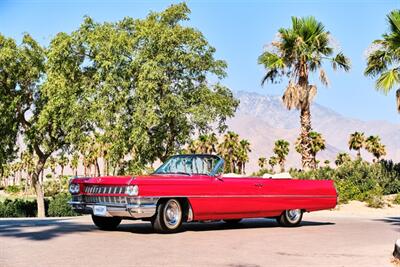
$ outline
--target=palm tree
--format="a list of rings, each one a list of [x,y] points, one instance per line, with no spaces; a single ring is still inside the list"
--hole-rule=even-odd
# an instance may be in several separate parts
[[[245,174],[246,162],[250,161],[249,160],[249,152],[251,152],[250,143],[248,140],[244,139],[241,139],[239,143],[239,150],[237,151],[238,165],[239,173],[241,174]]]
[[[289,142],[285,140],[281,139],[275,142],[275,146],[273,150],[273,151],[276,156],[278,162],[281,168],[281,172],[284,172],[285,170],[285,166],[284,166],[286,159],[287,154],[288,156],[289,150]]]
[[[64,153],[61,153],[58,158],[57,161],[61,168],[61,177],[65,176],[64,175],[64,168],[68,165],[69,161],[68,157],[66,157]]]
[[[219,144],[218,149],[219,153],[222,155],[226,162],[226,168],[229,172],[234,173],[236,170],[236,165],[237,157],[236,159],[238,149],[239,147],[239,135],[232,131],[229,131],[224,135],[222,143]]]
[[[400,85],[400,55],[399,51],[400,43],[400,10],[393,10],[387,17],[390,31],[382,35],[382,39],[377,39],[372,43],[371,50],[367,58],[367,65],[364,74],[371,77],[376,78],[376,89],[386,94],[394,87]],[[398,112],[400,112],[400,89],[397,89],[396,93],[397,107]]]
[[[55,175],[56,171],[57,163],[56,157],[55,159],[52,155],[47,161],[47,168],[51,168],[50,169],[53,175]]]
[[[278,160],[276,156],[271,156],[268,161],[268,163],[271,167],[272,172],[274,172],[274,167],[278,162]]]
[[[324,163],[326,167],[328,167],[330,163],[330,161],[329,160],[325,160]]]
[[[350,154],[342,152],[344,153],[339,153],[336,158],[335,163],[338,167],[339,166],[345,163],[346,162],[352,161],[351,160]]]
[[[265,166],[267,162],[267,159],[264,157],[260,157],[258,160],[258,167],[259,165],[260,169],[264,169]]]
[[[309,139],[311,142],[311,151],[310,151],[313,158],[313,161],[312,168],[315,169],[317,168],[317,163],[316,156],[318,152],[325,149],[326,147],[325,143],[325,139],[321,136],[323,134],[313,131],[309,133]],[[300,136],[297,140],[295,148],[297,152],[301,154],[302,152],[301,139]]]
[[[75,176],[77,176],[77,171],[79,163],[80,156],[78,152],[74,152],[71,159],[70,163],[70,167],[71,167]]]
[[[385,145],[381,144],[381,141],[379,136],[370,136],[366,139],[365,144],[365,146],[366,150],[372,154],[376,159],[376,161],[379,161],[380,157],[385,156],[386,154],[386,150]],[[373,161],[375,162],[375,158]]]
[[[340,68],[346,71],[350,70],[350,60],[341,52],[335,54],[333,46],[331,42],[331,36],[329,32],[325,30],[324,26],[313,17],[306,17],[302,18],[292,17],[292,26],[289,28],[281,28],[278,32],[278,40],[272,42],[265,52],[260,56],[258,62],[265,67],[266,73],[262,81],[263,85],[266,81],[275,82],[279,82],[281,77],[288,77],[288,84],[282,98],[285,105],[289,110],[293,108],[300,110],[300,118],[301,128],[300,139],[302,162],[303,168],[308,169],[313,166],[312,145],[308,134],[312,131],[310,107],[312,101],[317,92],[317,86],[309,84],[309,78],[310,74],[319,71],[319,78],[322,84],[328,85],[328,78],[322,66],[324,61],[329,61],[334,69]]]
[[[360,160],[361,158],[361,154],[360,150],[364,147],[365,138],[364,133],[355,131],[352,135],[351,133],[348,145],[349,143],[349,150],[356,150],[357,152],[357,156]]]

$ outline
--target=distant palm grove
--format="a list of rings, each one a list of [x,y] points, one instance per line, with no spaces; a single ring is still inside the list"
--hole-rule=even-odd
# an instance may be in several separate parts
[[[234,116],[239,102],[222,82],[226,74],[227,63],[215,57],[216,50],[199,30],[185,25],[191,12],[185,3],[173,5],[161,12],[150,12],[144,19],[126,18],[119,21],[99,23],[86,16],[79,28],[70,33],[58,32],[48,46],[41,45],[28,34],[24,35],[20,43],[0,34],[0,183],[8,191],[21,191],[28,195],[35,193],[38,217],[45,216],[46,183],[54,183],[57,193],[65,189],[64,169],[68,167],[74,171],[66,175],[114,175],[147,173],[152,171],[154,165],[177,153],[205,153],[218,154],[226,160],[225,172],[247,175],[246,167],[252,150],[251,141],[244,139],[226,127],[226,120]],[[293,147],[301,156],[301,171],[285,165],[291,146],[287,140],[277,139],[271,154],[258,158],[259,171],[253,175],[288,171],[301,178],[334,179],[340,192],[364,183],[357,180],[344,180],[349,174],[338,175],[344,167],[358,172],[362,168],[372,171],[383,166],[379,171],[394,172],[395,187],[392,180],[374,180],[367,189],[358,188],[352,196],[346,195],[348,199],[367,199],[365,192],[396,193],[400,190],[400,167],[382,159],[386,154],[386,148],[378,136],[367,136],[361,131],[349,133],[348,149],[357,155],[353,158],[345,151],[340,152],[334,162],[318,160],[318,153],[326,148],[326,141],[322,134],[313,130],[310,107],[317,92],[317,85],[310,83],[312,75],[316,75],[325,87],[330,82],[323,67],[329,66],[335,70],[350,71],[350,59],[331,43],[331,34],[322,23],[311,17],[292,17],[291,27],[279,29],[277,37],[255,61],[266,69],[262,84],[284,81],[282,101],[286,108],[299,110],[300,130],[298,138]],[[389,31],[373,42],[367,61],[365,75],[376,79],[376,89],[386,93],[400,84],[400,10],[394,10],[388,16]],[[371,164],[363,160],[364,150],[375,158]],[[400,88],[396,93],[398,109],[400,113]],[[56,174],[56,167],[62,171]]]

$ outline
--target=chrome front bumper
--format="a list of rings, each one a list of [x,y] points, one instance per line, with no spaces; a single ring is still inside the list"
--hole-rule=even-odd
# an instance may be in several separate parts
[[[133,198],[129,198],[129,203],[130,204],[101,202],[93,203],[82,201],[69,201],[68,203],[76,212],[86,214],[93,214],[93,207],[96,205],[102,206],[106,206],[107,211],[104,217],[121,217],[137,219],[152,218],[156,213],[158,198],[135,197]]]

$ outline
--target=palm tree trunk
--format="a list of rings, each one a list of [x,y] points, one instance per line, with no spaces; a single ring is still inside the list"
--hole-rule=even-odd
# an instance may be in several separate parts
[[[100,167],[98,161],[98,160],[96,157],[95,164],[96,170],[97,172],[97,176],[100,176],[101,172],[100,171]]]
[[[301,130],[300,139],[301,137],[301,143],[300,143],[302,150],[301,148],[302,165],[304,170],[309,170],[314,167],[313,166],[313,157],[311,151],[311,143],[310,141],[309,134],[312,128],[311,125],[311,116],[310,107],[309,103],[307,103],[302,106],[300,114]]]
[[[358,149],[357,154],[358,159],[361,159],[361,149]]]

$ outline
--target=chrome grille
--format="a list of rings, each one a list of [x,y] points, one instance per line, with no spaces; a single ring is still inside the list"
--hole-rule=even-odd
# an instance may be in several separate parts
[[[89,185],[85,187],[85,193],[96,194],[125,194],[125,192],[126,186],[112,186],[94,185]]]
[[[88,203],[103,203],[120,204],[126,204],[127,202],[126,197],[122,196],[85,196],[85,202]]]

